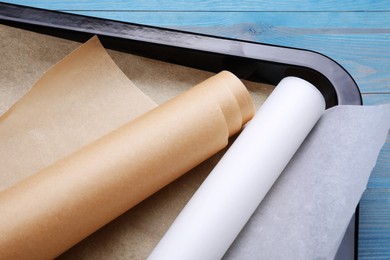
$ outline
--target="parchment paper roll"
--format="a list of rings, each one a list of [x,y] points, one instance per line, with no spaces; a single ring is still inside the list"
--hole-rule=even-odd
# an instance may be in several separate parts
[[[39,259],[53,258],[178,177],[227,145],[228,137],[237,132],[253,115],[253,107],[248,92],[240,81],[229,72],[222,72],[153,110],[145,114],[67,157],[0,193],[0,251],[5,259]]]
[[[258,206],[280,174],[325,110],[325,102],[321,93],[310,83],[295,77],[288,77],[281,81],[251,121],[193,196],[149,257],[148,259],[195,260],[221,259],[240,231]]]

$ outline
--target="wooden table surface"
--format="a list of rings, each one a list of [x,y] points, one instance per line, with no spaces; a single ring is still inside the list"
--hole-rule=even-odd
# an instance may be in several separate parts
[[[137,0],[129,1],[120,0],[112,1],[72,0],[65,1],[33,0],[16,0],[6,2],[117,20],[169,28],[278,45],[309,49],[325,54],[340,63],[355,79],[362,93],[365,106],[390,102],[390,0],[320,1],[313,0],[291,1],[274,0],[262,1],[236,1],[232,0],[218,1],[211,0],[205,1],[160,1],[156,0],[144,1]],[[369,181],[368,187],[362,198],[360,207],[358,259],[390,259],[390,135],[387,140],[381,152],[376,166]]]

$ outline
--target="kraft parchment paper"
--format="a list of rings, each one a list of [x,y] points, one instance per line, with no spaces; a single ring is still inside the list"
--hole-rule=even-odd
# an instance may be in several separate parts
[[[11,178],[0,176],[5,179],[3,188],[46,166],[117,127],[135,116],[134,110],[140,109],[144,112],[155,106],[149,99],[136,91],[131,92],[133,85],[127,81],[125,88],[117,90],[110,84],[100,88],[100,92],[95,90],[96,86],[86,94],[83,89],[73,88],[81,93],[72,92],[75,96],[64,100],[62,91],[54,98],[56,91],[53,90],[53,98],[44,102],[52,102],[52,107],[46,109],[34,117],[24,115],[32,103],[40,104],[38,89],[34,98],[25,99],[29,94],[16,104],[7,115],[19,114],[23,119],[19,126],[20,132],[27,133],[26,141],[35,144],[33,149],[26,149],[25,143],[14,139],[16,151],[13,156],[17,162],[12,166],[21,170]],[[117,219],[74,247],[61,257],[65,258],[88,258],[127,257],[143,259],[148,254],[185,203],[218,160],[219,154],[199,166],[188,175],[180,179]],[[21,54],[6,56],[9,63],[2,62],[4,75],[9,72],[17,73],[12,77],[2,76],[1,100],[10,99],[8,103],[3,106],[3,110],[27,91],[38,77],[52,64],[64,57],[66,53],[81,44],[3,26],[0,31],[8,41],[3,41],[3,58],[9,51]],[[210,73],[112,51],[109,52],[116,62],[139,86],[145,92],[159,103],[161,103],[213,74]],[[246,83],[257,106],[263,101],[272,88],[265,85]],[[57,122],[67,120],[69,124],[63,124],[60,130],[54,131]],[[34,125],[36,118],[41,118],[35,129],[28,131],[30,124]],[[63,138],[61,143],[51,143],[52,138]],[[100,103],[93,105],[94,96]],[[6,92],[10,89],[16,89],[14,93]],[[41,127],[48,129],[40,134]],[[25,105],[20,107],[19,102]],[[56,109],[63,106],[62,110]],[[106,65],[105,61],[100,65]],[[144,106],[138,106],[144,102]]]

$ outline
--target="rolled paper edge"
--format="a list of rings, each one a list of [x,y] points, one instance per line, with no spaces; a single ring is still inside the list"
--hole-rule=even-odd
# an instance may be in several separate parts
[[[229,76],[232,80],[237,81],[237,85],[227,85],[227,86],[236,99],[237,102],[240,108],[242,116],[242,125],[246,124],[254,115],[255,111],[255,108],[248,90],[242,82],[237,76],[232,73],[228,71],[222,71],[221,74],[225,74],[226,76],[230,75]]]
[[[215,91],[220,93],[212,95],[215,96],[225,118],[229,133],[229,137],[239,132],[244,124],[245,125],[254,115],[255,109],[249,92],[241,80],[232,73],[228,71],[222,71],[199,84],[205,87],[204,91],[209,95],[209,93]],[[214,86],[220,86],[218,87],[211,88]]]

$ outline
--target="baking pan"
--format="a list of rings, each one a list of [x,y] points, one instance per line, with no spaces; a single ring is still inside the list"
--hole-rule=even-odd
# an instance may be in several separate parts
[[[275,85],[283,78],[287,76],[295,76],[300,77],[310,82],[318,88],[325,97],[327,108],[337,105],[362,105],[362,99],[358,86],[348,72],[335,61],[319,53],[301,49],[278,46],[179,31],[143,25],[78,15],[10,4],[0,3],[0,22],[7,25],[77,41],[84,42],[92,36],[97,34],[105,47],[154,59],[213,72],[218,72],[222,70],[229,70],[240,78]],[[357,257],[358,213],[353,218],[339,251],[345,250],[354,252],[355,260]],[[354,241],[354,245],[351,249],[350,241]]]

